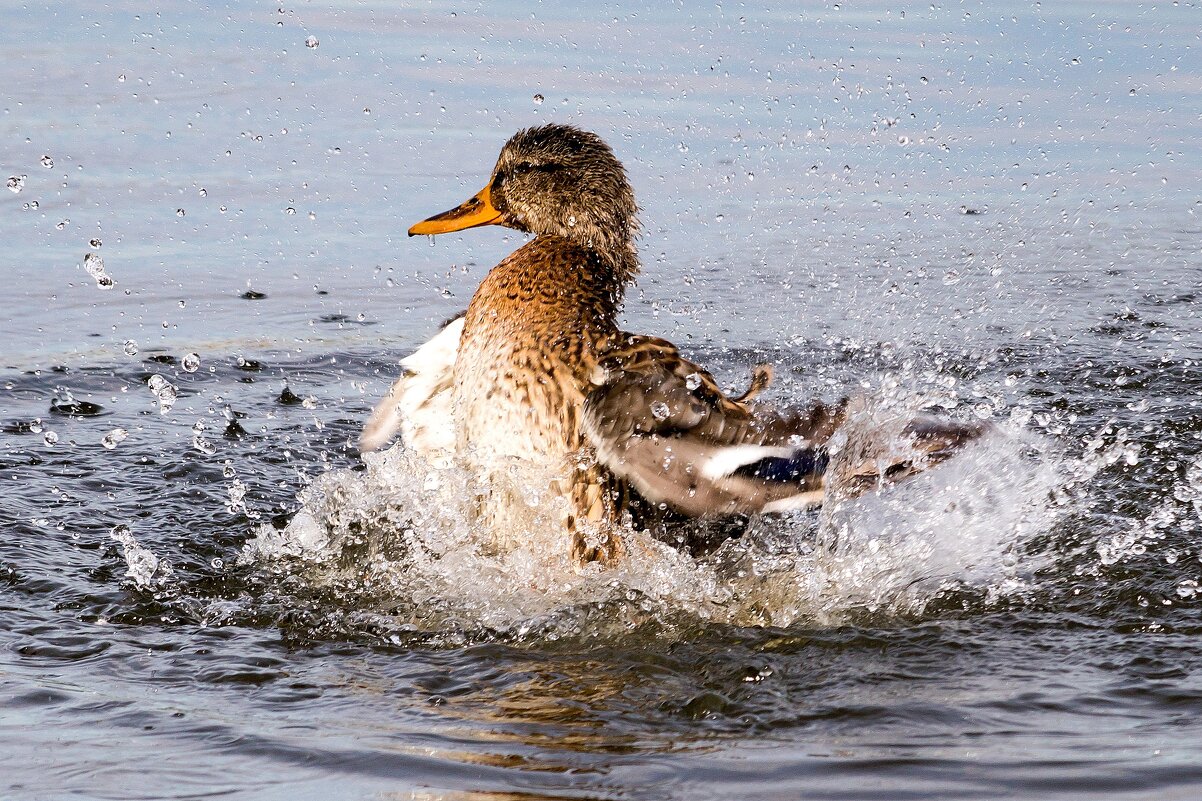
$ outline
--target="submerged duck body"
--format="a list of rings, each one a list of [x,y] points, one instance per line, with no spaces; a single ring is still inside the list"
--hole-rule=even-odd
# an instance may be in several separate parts
[[[708,372],[686,359],[666,340],[621,332],[616,324],[625,288],[638,272],[636,207],[623,167],[608,146],[594,134],[566,125],[547,125],[518,132],[504,147],[486,187],[464,204],[412,226],[409,235],[445,233],[483,225],[502,225],[536,235],[488,273],[463,314],[402,363],[403,374],[369,420],[360,443],[364,451],[384,446],[395,433],[437,465],[457,461],[485,475],[526,471],[564,501],[564,544],[577,564],[615,561],[623,552],[620,530],[634,512],[665,511],[688,517],[719,517],[777,511],[821,503],[829,464],[828,443],[844,418],[844,405],[813,404],[801,411],[764,409],[752,399],[771,377],[769,368],[757,368],[750,391],[736,398],[725,395]],[[942,459],[979,433],[979,428],[923,418],[905,428],[913,447],[907,458],[850,465],[851,477],[866,485],[913,472]],[[504,539],[514,498],[500,488],[482,500],[480,513]]]

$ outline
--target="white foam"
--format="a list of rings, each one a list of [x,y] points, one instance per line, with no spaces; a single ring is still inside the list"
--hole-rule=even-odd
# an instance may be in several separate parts
[[[641,533],[627,533],[628,558],[616,568],[575,571],[557,522],[559,511],[543,504],[543,495],[526,487],[500,487],[454,468],[438,469],[400,447],[366,457],[366,471],[335,470],[319,478],[301,494],[303,509],[281,532],[265,525],[244,549],[243,562],[290,560],[307,582],[338,587],[343,598],[362,592],[365,603],[386,605],[371,612],[402,627],[438,631],[485,629],[555,637],[579,631],[588,610],[607,609],[591,626],[629,627],[641,620],[679,616],[742,625],[787,625],[800,621],[831,624],[862,613],[916,613],[949,586],[976,587],[995,597],[1022,592],[1041,559],[1024,547],[1064,512],[1063,488],[1088,472],[1031,434],[1001,430],[947,463],[898,485],[851,500],[829,502],[821,513],[764,519],[746,537],[728,542],[712,556],[697,560]],[[473,517],[477,497],[490,491],[511,491],[527,501],[500,540]],[[880,424],[880,409],[868,406],[869,418]]]

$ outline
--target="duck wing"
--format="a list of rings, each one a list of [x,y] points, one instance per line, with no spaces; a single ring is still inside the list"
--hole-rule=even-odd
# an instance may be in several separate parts
[[[634,487],[644,499],[690,517],[709,518],[803,509],[822,504],[830,477],[836,477],[843,497],[914,474],[944,459],[980,434],[982,428],[922,416],[902,423],[889,447],[871,447],[860,442],[853,448],[841,448],[848,438],[842,427],[857,404],[815,402],[801,409],[779,410],[752,401],[771,378],[771,368],[756,367],[750,391],[734,398],[725,395],[707,371],[681,356],[675,346],[663,339],[622,334],[602,349],[583,408],[582,427],[601,464]]]
[[[365,453],[383,448],[399,431],[406,446],[432,461],[447,457],[454,449],[451,401],[453,374],[465,318],[460,314],[443,324],[438,334],[400,362],[402,373],[385,398],[377,404],[365,425],[359,441],[359,451]]]
[[[820,504],[828,458],[824,445],[842,420],[842,405],[814,404],[802,411],[782,414],[753,404],[752,399],[771,380],[771,369],[764,365],[755,369],[751,390],[737,397],[726,396],[709,372],[681,356],[673,344],[659,338],[622,334],[602,350],[592,379],[594,387],[584,401],[582,427],[601,464],[631,484],[645,499],[691,517],[721,517]]]

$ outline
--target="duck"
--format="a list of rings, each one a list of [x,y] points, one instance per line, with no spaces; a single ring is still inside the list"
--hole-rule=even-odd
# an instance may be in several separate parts
[[[748,389],[736,396],[723,390],[712,374],[663,338],[623,331],[618,324],[625,293],[638,276],[638,206],[624,166],[601,136],[570,124],[552,123],[520,130],[504,144],[484,188],[460,205],[413,224],[407,234],[435,236],[484,226],[502,226],[532,237],[487,273],[463,313],[446,322],[432,338],[400,362],[401,375],[367,420],[359,441],[362,453],[383,449],[399,432],[403,446],[435,466],[465,465],[498,488],[480,498],[478,513],[495,531],[512,527],[505,510],[521,502],[505,486],[516,470],[541,483],[560,510],[553,539],[578,568],[614,566],[627,554],[623,532],[669,519],[720,520],[808,509],[822,504],[836,479],[848,496],[893,482],[939,464],[982,435],[983,426],[924,416],[910,418],[898,432],[905,447],[850,450],[846,429],[855,401],[813,402],[791,409],[757,400],[774,376],[770,365],[753,365]]]

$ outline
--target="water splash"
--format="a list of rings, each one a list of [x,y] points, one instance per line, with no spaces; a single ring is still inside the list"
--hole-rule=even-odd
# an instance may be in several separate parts
[[[160,587],[169,581],[174,572],[170,565],[139,544],[134,537],[128,526],[118,525],[111,530],[110,538],[121,545],[127,565],[125,576],[133,580],[138,589],[149,589]]]
[[[455,467],[435,470],[401,446],[365,457],[366,471],[334,470],[320,477],[300,494],[302,509],[283,530],[265,524],[244,547],[240,562],[303,578],[311,586],[336,589],[340,598],[359,597],[379,624],[401,631],[486,632],[559,637],[587,632],[591,636],[635,627],[650,619],[707,621],[737,625],[835,624],[866,614],[921,614],[927,604],[950,588],[975,588],[991,600],[1022,593],[1046,559],[1027,546],[1073,504],[1069,488],[1088,473],[1037,437],[1007,423],[953,460],[901,484],[855,498],[840,499],[837,486],[824,511],[756,521],[746,533],[705,556],[689,556],[644,532],[626,531],[627,557],[616,568],[575,570],[556,520],[561,511],[527,483],[505,487]],[[520,500],[502,541],[475,517],[476,505],[484,494],[500,490]],[[853,415],[848,428],[900,433],[908,414],[879,398]],[[890,447],[905,447],[898,436]]]
[[[89,252],[84,255],[83,263],[84,269],[96,281],[97,287],[104,289],[108,289],[112,288],[115,282],[107,273],[105,267],[103,259],[98,253]]]
[[[170,381],[160,374],[153,374],[148,380],[147,384],[158,405],[160,414],[165,414],[171,410],[178,397],[178,390]]]

